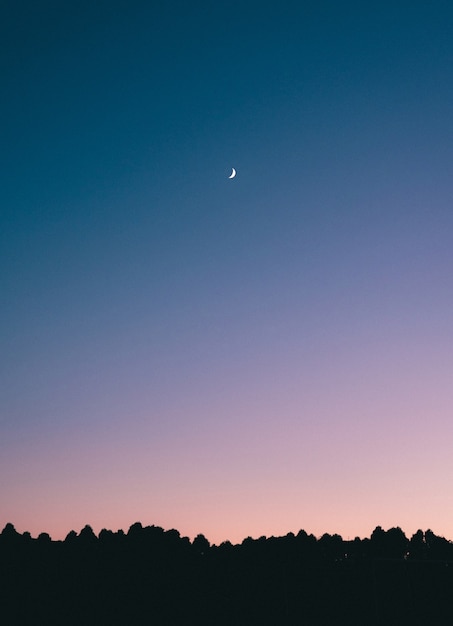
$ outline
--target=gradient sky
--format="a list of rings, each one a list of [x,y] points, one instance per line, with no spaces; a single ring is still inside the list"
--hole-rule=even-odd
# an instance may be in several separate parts
[[[409,535],[421,527],[453,539],[453,13],[451,1],[334,2],[322,1],[46,1],[10,1],[0,7],[0,286],[1,378],[0,417],[0,527],[11,521],[18,531],[49,532],[55,540],[90,523],[94,530],[128,528],[134,521],[176,529],[192,537],[201,531],[213,542],[299,531],[368,536],[376,526],[400,526]]]

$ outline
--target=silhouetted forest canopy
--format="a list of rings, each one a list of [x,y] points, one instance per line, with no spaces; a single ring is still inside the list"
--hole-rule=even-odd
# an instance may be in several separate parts
[[[453,623],[453,543],[429,530],[419,530],[409,539],[399,527],[384,530],[378,525],[369,538],[345,540],[338,534],[325,534],[318,538],[302,530],[279,537],[246,538],[237,546],[227,542],[213,546],[201,533],[191,541],[178,532],[136,522],[126,532],[103,529],[97,536],[88,524],[78,534],[72,530],[63,541],[53,541],[46,532],[33,539],[28,531],[20,535],[9,522],[0,535],[0,622],[10,626],[45,625],[181,625],[200,624],[241,626],[252,625],[398,625],[411,624],[436,626]]]

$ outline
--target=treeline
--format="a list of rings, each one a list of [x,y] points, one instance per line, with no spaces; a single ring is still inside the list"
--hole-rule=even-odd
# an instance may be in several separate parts
[[[8,523],[0,535],[0,622],[9,626],[48,625],[70,626],[153,625],[159,626],[216,625],[246,626],[261,625],[327,626],[341,624],[352,626],[442,625],[453,623],[453,543],[429,531],[418,531],[409,539],[399,527],[383,531],[379,525],[367,539],[344,540],[341,536],[325,534],[319,538],[302,530],[282,537],[248,538],[235,546],[228,542],[213,546],[201,533],[192,541],[175,531],[153,526],[144,527],[137,521],[127,532],[102,530],[97,537],[89,525],[79,533],[71,531],[63,541],[53,541],[46,532],[33,539],[29,533],[19,533]]]

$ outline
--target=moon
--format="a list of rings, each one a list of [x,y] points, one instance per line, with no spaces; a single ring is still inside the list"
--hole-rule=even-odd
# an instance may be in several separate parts
[[[230,176],[227,178],[231,179],[235,177],[236,176],[236,172],[235,168],[232,168],[232,172]]]

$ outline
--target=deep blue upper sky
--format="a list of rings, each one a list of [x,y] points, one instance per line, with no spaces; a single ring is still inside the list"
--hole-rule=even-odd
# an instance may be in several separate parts
[[[282,2],[211,3],[89,2],[18,2],[4,4],[1,17],[1,181],[2,327],[7,343],[7,368],[26,351],[48,351],[54,344],[75,342],[142,321],[151,310],[157,318],[180,317],[181,307],[188,307],[187,315],[217,316],[208,308],[242,308],[249,297],[251,314],[265,302],[288,298],[302,276],[315,292],[321,281],[332,281],[340,292],[343,277],[370,271],[372,282],[389,263],[398,266],[430,228],[441,238],[424,241],[438,253],[449,243],[453,115],[452,11],[448,2],[392,2],[373,7],[356,3]],[[432,262],[443,271],[426,249],[421,265]],[[233,185],[227,178],[232,165],[239,171]]]
[[[344,372],[360,376],[365,363],[410,363],[411,346],[417,346],[415,359],[441,382],[447,370],[444,351],[451,343],[452,269],[453,9],[450,2],[150,2],[43,2],[3,2],[0,11],[0,227],[2,392],[0,445],[21,463],[21,453],[15,447],[28,438],[54,442],[56,447],[116,424],[134,423],[143,440],[141,416],[149,414],[160,451],[179,428],[191,432],[198,422],[225,411],[240,415],[247,397],[278,388],[268,413],[281,416],[279,401],[285,385],[298,404],[297,388],[322,388],[334,408]],[[402,388],[416,387],[418,378],[402,371]],[[227,180],[232,167],[239,172],[234,180]],[[369,381],[378,375],[370,364]],[[401,419],[410,420],[409,407]]]

